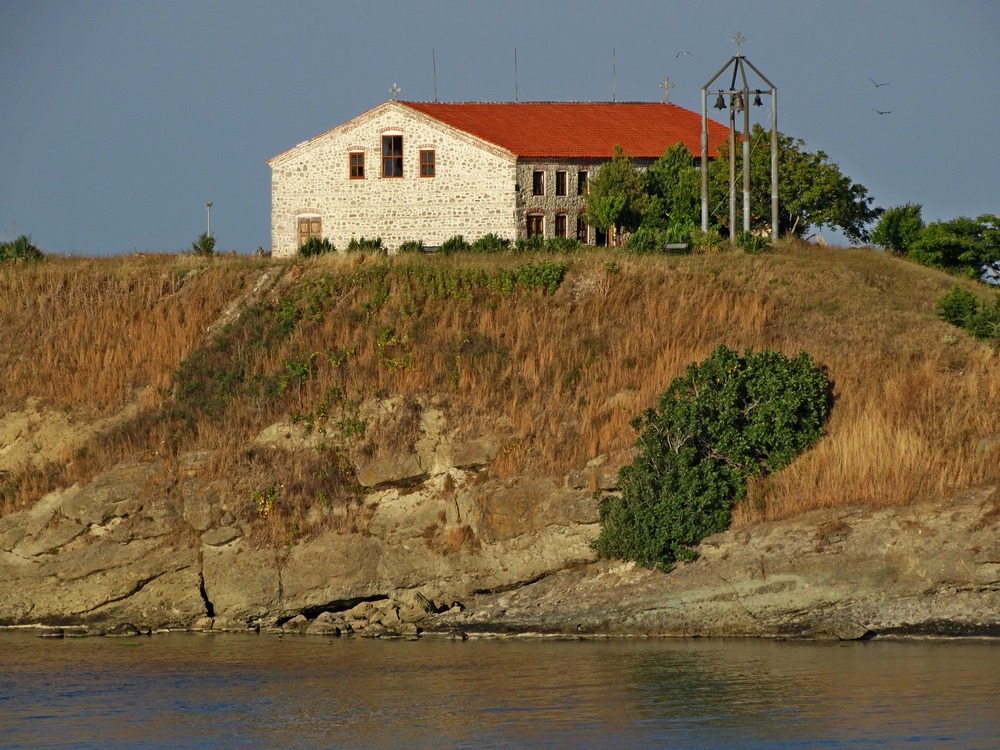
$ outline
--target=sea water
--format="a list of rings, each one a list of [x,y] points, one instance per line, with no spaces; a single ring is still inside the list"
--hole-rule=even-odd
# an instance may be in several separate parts
[[[526,639],[449,641],[433,638],[406,640],[234,634],[167,634],[130,638],[41,638],[35,632],[0,632],[0,748],[664,748],[905,747],[990,748],[1000,744],[1000,643],[991,641],[783,642],[753,640],[667,639],[568,640]]]

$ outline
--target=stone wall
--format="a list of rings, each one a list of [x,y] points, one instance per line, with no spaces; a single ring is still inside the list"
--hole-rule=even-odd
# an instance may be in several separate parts
[[[577,220],[583,213],[585,208],[582,196],[578,195],[578,176],[581,171],[587,172],[590,180],[596,175],[597,165],[568,161],[541,161],[521,160],[517,167],[518,203],[518,237],[527,237],[527,218],[529,214],[541,213],[544,217],[542,231],[544,238],[556,237],[556,226],[555,217],[560,214],[566,217],[566,236],[574,239],[577,235]],[[543,195],[533,195],[533,175],[537,170],[543,173]],[[561,171],[566,173],[566,189],[564,197],[556,194],[557,173]],[[593,241],[593,233],[591,229],[589,239]]]
[[[426,246],[434,246],[459,233],[471,241],[491,232],[510,239],[516,239],[515,158],[510,154],[420,114],[396,102],[387,102],[344,124],[295,147],[269,161],[272,171],[272,251],[275,256],[292,256],[298,248],[298,217],[313,215],[321,219],[321,234],[343,251],[353,237],[380,237],[389,250],[408,240],[422,240]],[[382,178],[381,137],[387,131],[403,135],[403,177]],[[435,150],[435,177],[420,177],[420,150]],[[350,156],[352,152],[364,154],[365,179],[350,179]]]

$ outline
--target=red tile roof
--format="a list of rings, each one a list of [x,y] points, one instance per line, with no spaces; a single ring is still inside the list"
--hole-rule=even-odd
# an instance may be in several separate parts
[[[618,144],[629,157],[658,159],[669,146],[682,142],[694,156],[701,156],[701,114],[670,103],[654,102],[598,102],[448,103],[400,101],[400,104],[501,147],[520,157],[610,158]],[[708,120],[709,156],[717,156],[717,147],[728,139],[728,126]]]

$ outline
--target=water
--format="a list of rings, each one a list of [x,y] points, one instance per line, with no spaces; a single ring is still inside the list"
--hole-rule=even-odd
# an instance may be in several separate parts
[[[987,748],[1000,741],[1000,642],[936,642],[805,643],[732,640],[480,641],[334,639],[298,636],[173,634],[136,638],[40,639],[34,633],[0,632],[0,748],[324,748],[655,747],[659,748],[908,747]]]

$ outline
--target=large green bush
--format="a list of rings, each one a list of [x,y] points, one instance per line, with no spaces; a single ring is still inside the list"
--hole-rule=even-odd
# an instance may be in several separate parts
[[[702,363],[689,365],[684,376],[677,378],[659,398],[658,406],[636,417],[631,424],[639,433],[636,460],[619,470],[620,495],[603,500],[600,513],[601,533],[593,546],[600,556],[634,560],[645,566],[667,570],[677,559],[691,559],[700,540],[727,527],[733,502],[745,494],[748,480],[778,471],[820,438],[832,405],[832,385],[805,351],[790,359],[773,350],[741,355],[721,345]]]

